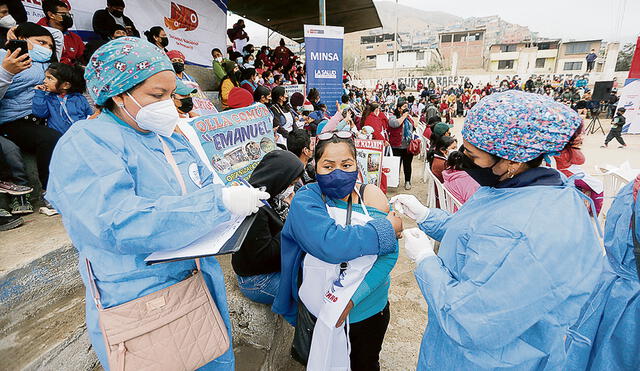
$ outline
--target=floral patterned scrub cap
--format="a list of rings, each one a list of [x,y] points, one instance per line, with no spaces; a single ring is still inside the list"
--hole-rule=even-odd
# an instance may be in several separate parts
[[[96,50],[92,56],[86,68],[84,76],[86,80],[89,93],[97,105],[103,105],[110,98],[127,91],[156,73],[167,70],[173,71],[172,64],[164,52],[145,40],[133,37],[122,37],[111,41]]]
[[[526,162],[545,154],[553,156],[563,149],[576,130],[582,124],[582,118],[569,107],[542,95],[511,90],[501,93],[495,93],[483,98],[468,112],[462,133],[464,139],[475,146],[489,153],[508,160],[519,162]]]

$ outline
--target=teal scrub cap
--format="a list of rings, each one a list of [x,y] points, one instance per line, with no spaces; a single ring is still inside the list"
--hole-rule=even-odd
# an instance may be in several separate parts
[[[107,43],[95,51],[86,67],[84,76],[87,83],[89,93],[97,105],[102,105],[110,98],[127,91],[158,72],[168,70],[173,71],[172,63],[163,51],[145,40],[133,37],[121,37]]]

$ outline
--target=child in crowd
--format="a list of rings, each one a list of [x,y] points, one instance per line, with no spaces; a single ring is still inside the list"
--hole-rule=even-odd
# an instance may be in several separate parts
[[[626,144],[624,140],[621,135],[622,134],[622,130],[626,122],[624,115],[626,111],[625,107],[621,107],[617,110],[616,114],[611,123],[611,128],[606,138],[603,146],[600,147],[606,148],[609,142],[615,138],[620,144],[619,148],[625,148]]]
[[[444,182],[444,186],[456,199],[462,203],[464,203],[477,191],[480,186],[467,172],[462,169],[468,168],[472,165],[464,162],[468,162],[468,157],[464,155],[462,147],[460,150],[451,152],[446,160],[447,167],[442,173]]]
[[[455,151],[457,147],[457,143],[456,139],[450,136],[441,136],[434,144],[427,154],[427,158],[432,172],[441,183],[444,183],[443,172],[447,166],[447,157],[450,152]]]
[[[44,83],[35,87],[35,93],[32,104],[32,110],[34,115],[47,120],[47,126],[54,129],[63,134],[68,130],[73,123],[85,119],[93,114],[93,110],[82,93],[86,90],[86,83],[84,79],[84,71],[82,67],[78,66],[72,66],[60,63],[52,63],[46,71],[45,76]]]

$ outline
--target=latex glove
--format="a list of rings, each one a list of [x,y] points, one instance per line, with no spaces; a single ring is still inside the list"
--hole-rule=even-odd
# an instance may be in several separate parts
[[[424,259],[431,256],[435,256],[435,253],[433,249],[433,243],[424,232],[417,228],[403,230],[404,246],[408,257],[417,264],[418,264]]]
[[[425,207],[414,195],[401,194],[391,198],[390,202],[395,210],[403,214],[419,223],[423,222],[427,218],[429,214],[429,208]]]
[[[233,186],[229,187],[222,188],[222,201],[224,205],[231,213],[244,216],[247,216],[257,212],[260,207],[264,205],[261,200],[266,200],[270,198],[270,194],[255,188],[251,188],[243,186]]]

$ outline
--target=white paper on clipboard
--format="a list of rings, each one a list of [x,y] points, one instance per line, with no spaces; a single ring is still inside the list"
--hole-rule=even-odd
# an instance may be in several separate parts
[[[234,216],[229,221],[219,224],[215,229],[189,245],[183,248],[176,250],[155,252],[146,257],[144,262],[152,262],[171,261],[195,257],[215,255],[218,254],[227,241],[233,236],[235,232],[242,223],[244,219],[242,216],[238,217]]]

